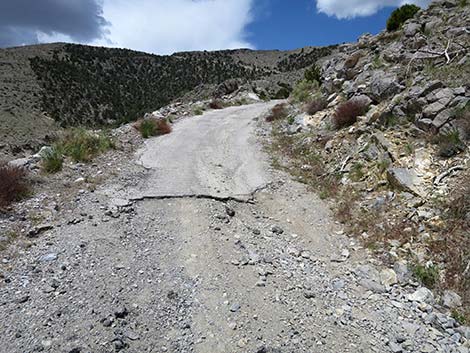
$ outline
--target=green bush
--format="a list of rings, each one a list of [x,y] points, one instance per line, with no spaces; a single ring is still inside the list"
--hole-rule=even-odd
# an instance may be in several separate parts
[[[312,96],[313,93],[318,90],[318,86],[319,86],[318,82],[314,81],[311,81],[303,80],[299,82],[298,82],[296,86],[294,88],[291,94],[291,97],[294,103],[304,103],[308,101]]]
[[[171,133],[172,128],[168,120],[164,119],[142,119],[137,122],[134,126],[141,134],[142,138],[148,138],[154,136],[162,135]]]
[[[285,87],[281,87],[276,93],[274,97],[276,99],[287,99],[290,95],[291,91],[287,88]]]
[[[421,9],[418,6],[410,4],[406,4],[397,9],[393,11],[391,15],[387,21],[387,31],[394,31],[400,28],[404,23],[407,20],[414,17],[414,15]]]
[[[320,69],[317,65],[314,65],[305,71],[304,76],[305,80],[311,82],[317,81],[320,85],[322,82],[321,70]]]
[[[415,265],[412,270],[417,279],[424,285],[427,287],[432,288],[438,283],[440,275],[439,273],[439,269],[438,267],[434,265],[428,266],[419,265]]]
[[[110,138],[104,134],[93,133],[81,128],[72,129],[65,132],[57,145],[59,149],[63,150],[64,154],[72,158],[76,162],[87,162],[91,161],[93,157],[109,149],[114,148],[114,144]]]
[[[44,171],[48,173],[55,173],[61,170],[63,165],[63,154],[60,148],[55,146],[51,148],[44,150],[41,154],[41,166]]]

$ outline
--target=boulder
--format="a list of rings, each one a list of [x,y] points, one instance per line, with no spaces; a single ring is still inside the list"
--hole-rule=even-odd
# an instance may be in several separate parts
[[[397,275],[393,269],[385,269],[380,272],[381,284],[388,288],[389,287],[393,286],[393,285],[398,283],[398,280]]]
[[[423,114],[424,118],[434,119],[438,114],[446,108],[446,106],[440,102],[438,101],[429,105],[423,110]]]
[[[387,179],[392,187],[401,190],[411,193],[416,196],[422,196],[422,191],[420,188],[420,179],[416,173],[413,169],[401,168],[389,168],[387,171]]]
[[[418,289],[413,293],[408,295],[408,300],[416,302],[432,304],[434,301],[434,297],[432,292],[428,289],[424,287],[422,287]]]
[[[404,31],[405,36],[410,37],[412,37],[419,33],[421,30],[421,25],[417,23],[413,22],[408,22],[410,23],[406,23],[403,29]]]
[[[443,295],[442,300],[444,306],[450,309],[453,309],[461,306],[462,304],[462,300],[460,296],[456,293],[452,291],[448,290],[446,290]]]
[[[404,88],[398,84],[398,79],[395,75],[387,73],[383,71],[377,71],[373,73],[371,82],[368,94],[374,101],[379,102],[387,99],[395,95],[401,91]]]

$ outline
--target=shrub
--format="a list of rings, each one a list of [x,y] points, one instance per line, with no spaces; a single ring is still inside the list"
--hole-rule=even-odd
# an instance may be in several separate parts
[[[203,115],[204,112],[202,108],[201,107],[197,107],[193,110],[193,114],[196,115]]]
[[[12,166],[2,163],[0,166],[0,208],[10,205],[13,201],[17,201],[23,197],[28,193],[29,189],[29,185],[26,176],[27,174],[25,169],[20,167]]]
[[[306,70],[304,74],[304,77],[306,81],[311,82],[317,82],[320,84],[322,83],[322,79],[321,72],[320,68],[316,65],[313,65],[313,66]]]
[[[57,145],[59,149],[63,150],[64,154],[72,158],[76,162],[89,162],[93,157],[109,149],[114,148],[114,144],[110,138],[104,134],[98,134],[79,128],[81,129],[72,129],[65,132]]]
[[[60,148],[56,146],[52,147],[52,148],[44,150],[41,154],[41,166],[44,171],[48,173],[55,173],[61,170],[63,165],[63,154]]]
[[[290,96],[291,90],[290,90],[286,87],[281,87],[277,92],[274,97],[276,99],[286,99]]]
[[[213,99],[209,104],[209,108],[213,109],[217,109],[217,110],[225,108],[224,107],[224,105],[222,101],[217,99]]]
[[[314,81],[311,81],[303,80],[298,82],[296,86],[294,88],[291,95],[293,101],[297,103],[301,103],[305,102],[310,99],[312,93],[318,90],[318,86],[319,86],[318,82]]]
[[[287,117],[288,116],[287,107],[285,103],[281,103],[276,105],[272,108],[271,113],[266,119],[267,122],[271,122],[273,121],[282,119]]]
[[[309,114],[312,115],[326,108],[328,104],[326,99],[322,97],[311,100],[310,102],[306,103],[304,107],[304,111]]]
[[[336,129],[341,129],[341,128],[349,126],[353,124],[357,121],[357,117],[363,115],[367,110],[367,106],[365,102],[360,100],[352,99],[339,105],[336,110],[333,117],[333,123]]]
[[[147,138],[160,135],[171,133],[172,129],[171,125],[170,125],[166,119],[158,119],[153,118],[149,119],[143,119],[138,121],[134,126],[141,134],[142,138]]]
[[[414,17],[414,16],[420,9],[418,6],[410,4],[406,4],[397,9],[393,11],[391,15],[387,21],[387,31],[394,31],[398,29],[409,19]]]
[[[424,285],[427,287],[432,288],[438,283],[440,275],[439,274],[439,268],[434,265],[428,266],[418,265],[420,264],[413,266],[412,270],[417,279]]]

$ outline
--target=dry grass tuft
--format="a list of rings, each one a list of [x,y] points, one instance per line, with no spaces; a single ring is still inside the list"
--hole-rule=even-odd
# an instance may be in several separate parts
[[[278,120],[284,119],[288,116],[287,105],[284,103],[283,103],[275,105],[272,109],[271,112],[266,118],[267,123],[268,122],[272,122]]]
[[[2,208],[10,205],[12,202],[17,201],[26,195],[30,189],[29,184],[26,178],[27,174],[25,169],[20,167],[10,166],[3,162],[0,166],[0,208]]]
[[[209,104],[209,108],[219,110],[224,108],[224,105],[222,101],[217,99],[213,99]]]
[[[313,115],[318,112],[323,110],[327,107],[328,103],[323,97],[312,100],[304,105],[304,111],[310,115]]]
[[[138,130],[143,138],[147,138],[160,135],[168,134],[172,132],[172,128],[169,122],[165,119],[159,119],[151,118],[149,119],[142,119],[138,121],[133,125],[136,130]]]
[[[336,129],[340,129],[344,127],[350,126],[356,122],[358,117],[364,114],[367,110],[367,106],[365,102],[358,100],[353,99],[339,105],[336,110],[333,117],[333,123]]]

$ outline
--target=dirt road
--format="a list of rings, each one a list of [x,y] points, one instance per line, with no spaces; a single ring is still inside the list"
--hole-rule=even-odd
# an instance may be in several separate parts
[[[37,245],[15,260],[8,278],[0,288],[0,312],[1,352],[161,352],[197,352],[202,353],[257,352],[469,352],[459,342],[464,335],[449,317],[435,310],[431,294],[410,281],[406,269],[396,264],[394,272],[383,268],[335,223],[324,203],[286,175],[270,168],[256,135],[257,118],[275,103],[263,103],[211,112],[177,122],[173,134],[149,140],[136,156],[136,162],[148,169],[143,177],[121,178],[119,174],[96,192],[80,195],[75,214],[61,220],[38,240]]]

